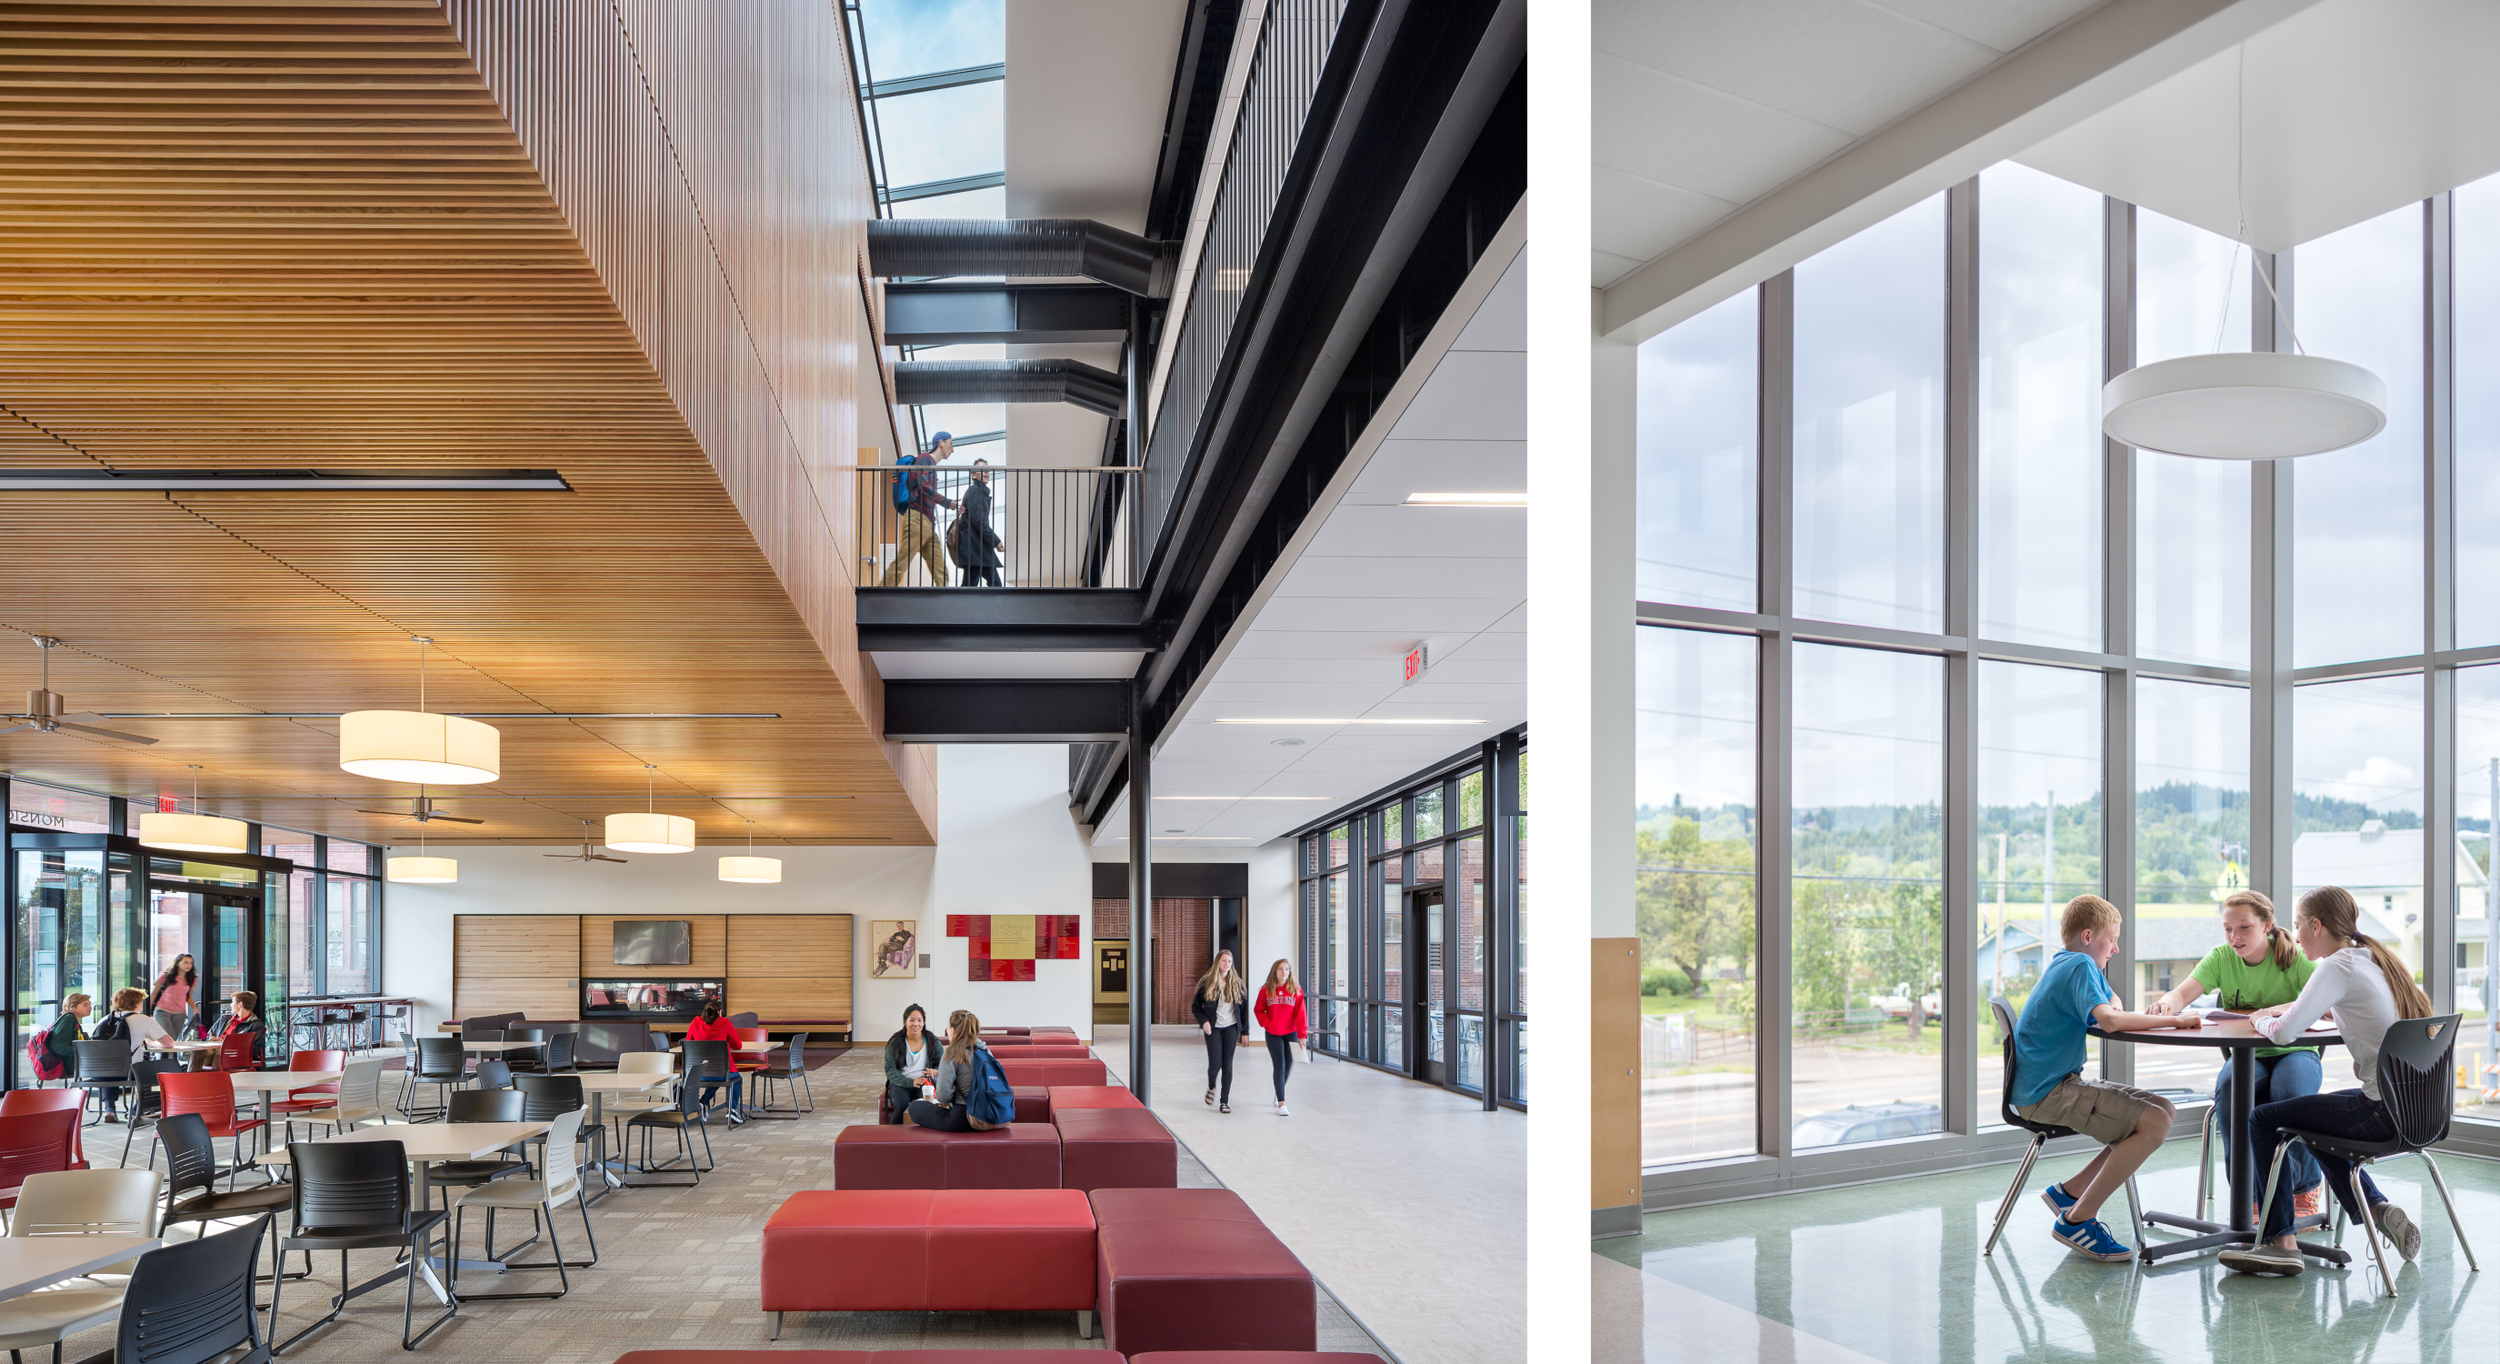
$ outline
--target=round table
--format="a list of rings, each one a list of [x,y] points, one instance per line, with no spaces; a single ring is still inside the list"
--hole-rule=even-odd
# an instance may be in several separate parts
[[[2257,1031],[2250,1021],[2239,1019],[2208,1023],[2198,1028],[2112,1031],[2091,1025],[2086,1033],[2105,1042],[2212,1048],[2231,1053],[2230,1110],[2242,1131],[2225,1134],[2229,1221],[2225,1224],[2174,1213],[2146,1211],[2143,1220],[2199,1233],[2185,1239],[2155,1245],[2148,1241],[2138,1254],[2146,1264],[2171,1256],[2236,1245],[2252,1245],[2258,1240],[2259,1226],[2249,1215],[2258,1193],[2246,1125],[2255,1105],[2256,1049],[2286,1045]],[[2350,1262],[2347,1253],[2333,1246],[2301,1242],[2303,1252],[2340,1265]],[[2339,1031],[2313,1029],[2297,1039],[2300,1046],[2341,1045]]]

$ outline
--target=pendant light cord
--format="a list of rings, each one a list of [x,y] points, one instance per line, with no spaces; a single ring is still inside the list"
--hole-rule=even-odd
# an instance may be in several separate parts
[[[2246,214],[2245,171],[2245,70],[2248,45],[2245,41],[2238,46],[2235,79],[2235,196],[2238,218],[2238,237],[2232,258],[2226,269],[2226,291],[2213,349],[2220,354],[2229,314],[2229,276],[2236,271],[2240,248],[2248,245],[2249,232]],[[2275,318],[2292,341],[2295,353],[2306,355],[2290,312],[2279,296],[2273,276],[2276,272],[2272,257],[2262,266],[2256,264],[2251,246],[2253,270],[2269,295]]]

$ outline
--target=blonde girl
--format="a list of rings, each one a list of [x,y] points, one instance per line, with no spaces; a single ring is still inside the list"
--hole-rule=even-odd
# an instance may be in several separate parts
[[[1208,1056],[1208,1086],[1203,1102],[1228,1114],[1234,1052],[1247,1026],[1246,988],[1234,965],[1233,953],[1220,950],[1208,971],[1199,979],[1193,993],[1193,1013],[1206,1039]]]

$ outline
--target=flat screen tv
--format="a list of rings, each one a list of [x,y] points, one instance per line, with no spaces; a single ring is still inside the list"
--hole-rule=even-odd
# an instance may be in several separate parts
[[[618,921],[613,924],[613,964],[620,966],[686,965],[691,963],[691,921],[647,920],[643,921]]]

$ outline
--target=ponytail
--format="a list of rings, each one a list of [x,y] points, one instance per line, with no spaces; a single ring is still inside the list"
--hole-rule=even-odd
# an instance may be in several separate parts
[[[2394,951],[2368,935],[2356,934],[2354,940],[2368,951],[2384,975],[2401,1019],[2417,1019],[2430,1017],[2433,1011],[2427,995],[2414,980],[2410,971]]]
[[[2414,1019],[2430,1017],[2433,1009],[2427,996],[2398,955],[2378,940],[2359,932],[2358,907],[2350,893],[2341,887],[2325,886],[2306,894],[2299,903],[2299,914],[2315,922],[2340,941],[2365,948],[2383,973],[2400,1018]]]
[[[2293,935],[2278,925],[2269,925],[2268,936],[2275,966],[2280,970],[2289,972],[2297,959],[2298,951]]]

